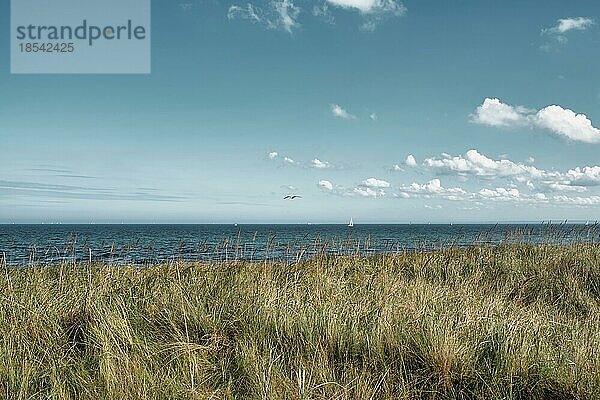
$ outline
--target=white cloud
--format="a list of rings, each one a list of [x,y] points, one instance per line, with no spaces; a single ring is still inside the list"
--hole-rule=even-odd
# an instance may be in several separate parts
[[[504,201],[508,201],[517,200],[521,198],[521,192],[516,188],[503,188],[489,189],[485,188],[480,190],[478,194],[483,198]]]
[[[393,17],[400,17],[406,14],[407,9],[400,1],[392,0],[327,0],[328,3],[334,6],[345,9],[358,11],[364,18],[364,21],[360,28],[365,31],[374,31],[378,25],[386,19]]]
[[[536,189],[549,191],[560,192],[586,192],[588,188],[579,186],[574,186],[567,183],[557,182],[549,182],[544,185],[536,186],[533,182],[528,182],[527,186],[532,190],[536,190]]]
[[[569,170],[565,175],[565,180],[569,182],[571,185],[587,187],[592,186],[596,186],[600,185],[600,166],[593,166],[591,167],[587,166],[582,168],[578,167],[574,169]]]
[[[276,151],[272,151],[267,154],[267,158],[272,161],[280,164],[299,165],[295,160],[287,156],[284,156],[280,154]]]
[[[458,200],[465,199],[467,192],[459,187],[449,188],[444,188],[441,183],[440,179],[436,178],[424,184],[421,184],[414,182],[410,185],[406,186],[401,186],[399,189],[404,198],[412,197],[416,195],[417,197],[421,196],[427,198],[441,198],[449,200]]]
[[[586,206],[594,206],[600,204],[600,196],[579,197],[581,196],[571,197],[562,195],[552,196],[552,200],[556,203],[560,203],[568,205],[581,206],[585,207]]]
[[[372,121],[376,121],[378,118],[377,114],[375,113],[371,113],[369,116],[369,117]]]
[[[417,166],[417,163],[415,157],[411,154],[409,154],[406,159],[405,162],[406,165],[412,167]]]
[[[292,34],[295,29],[301,26],[298,19],[302,10],[290,0],[269,0],[263,8],[249,3],[245,5],[231,5],[228,10],[227,15],[228,20],[241,19],[250,21],[270,30],[280,29]],[[407,8],[398,0],[326,0],[321,5],[313,5],[311,14],[315,17],[323,19],[328,24],[335,25],[335,19],[329,9],[329,5],[340,8],[358,11],[363,18],[362,30],[369,31],[374,31],[379,24],[386,19],[406,15]]]
[[[326,0],[331,4],[338,7],[357,10],[364,14],[368,14],[384,12],[389,12],[395,15],[400,16],[405,14],[407,10],[405,6],[402,3],[391,0]]]
[[[486,202],[502,202],[519,203],[532,205],[551,204],[549,205],[566,206],[589,207],[600,205],[600,196],[595,195],[589,196],[576,196],[560,195],[548,196],[543,193],[524,194],[515,188],[500,188],[490,189],[485,188],[476,193],[471,193],[466,196],[467,200],[479,205]]]
[[[306,169],[310,168],[319,169],[341,169],[344,167],[335,165],[327,161],[325,161],[315,158],[309,161],[299,161],[295,159],[275,151],[267,153],[267,158],[277,164],[282,165],[286,165],[293,166]]]
[[[600,205],[600,196],[571,196],[564,194],[549,195],[546,193],[533,191],[526,194],[514,185],[510,184],[504,187],[500,186],[491,188],[485,187],[471,192],[459,187],[445,188],[437,177],[423,184],[415,182],[409,185],[400,186],[396,193],[392,193],[393,197],[403,199],[440,200],[461,202],[463,209],[472,209],[471,205],[478,207],[495,203],[509,203],[535,205],[550,205],[588,207]],[[325,191],[338,196],[351,197],[379,198],[386,196],[387,182],[373,178],[369,178],[356,187],[351,188],[335,185],[329,180],[320,180],[317,185]],[[595,170],[583,168],[572,170],[575,175],[594,176],[594,183],[600,183],[597,178],[600,168]]]
[[[319,159],[316,158],[312,160],[311,164],[313,168],[320,169],[325,169],[330,168],[333,166],[328,162],[319,160]]]
[[[388,188],[391,186],[390,183],[384,180],[380,180],[375,178],[368,178],[362,182],[362,185],[367,187],[370,188]]]
[[[328,0],[329,3],[336,6],[346,8],[354,8],[359,10],[362,12],[368,12],[375,6],[376,0]]]
[[[410,189],[414,192],[418,192],[437,193],[441,192],[443,190],[440,179],[437,179],[437,178],[430,181],[425,184],[421,185],[417,183],[414,183],[410,185]]]
[[[374,189],[369,187],[363,188],[358,187],[360,188],[354,188],[352,192],[354,194],[364,197],[378,197],[385,196],[385,191],[382,189]]]
[[[528,156],[527,163],[531,164],[535,163],[535,158],[531,156],[529,158]]]
[[[510,127],[518,125],[527,125],[527,119],[526,114],[531,111],[523,107],[515,107],[502,103],[498,98],[486,98],[482,105],[478,106],[474,114],[471,115],[471,121],[480,124],[499,127]]]
[[[439,179],[436,178],[424,184],[414,183],[408,186],[400,186],[400,195],[394,197],[425,199],[436,199],[472,203],[478,206],[482,205],[486,202],[512,202],[545,203],[549,201],[544,193],[538,193],[531,195],[526,195],[521,193],[518,188],[512,187],[483,188],[475,192],[468,192],[460,187],[448,188],[443,187]]]
[[[378,180],[372,181],[366,180],[365,182],[370,181],[368,182],[374,185],[369,186],[364,183],[357,187],[351,188],[344,188],[343,186],[335,185],[331,182],[327,180],[320,180],[318,184],[320,188],[328,192],[339,196],[350,197],[381,197],[386,195],[384,189],[387,182]]]
[[[333,183],[327,180],[320,180],[318,184],[319,184],[320,187],[329,191],[333,191],[334,188]]]
[[[578,17],[572,18],[559,19],[556,26],[549,28],[543,29],[541,33],[563,34],[573,30],[577,30],[582,31],[587,29],[594,24],[594,20],[590,18],[582,17]]]
[[[593,166],[577,167],[564,172],[539,169],[532,165],[514,162],[506,159],[496,160],[490,158],[476,150],[468,150],[464,156],[451,156],[443,153],[442,158],[426,158],[422,166],[440,174],[462,176],[473,176],[488,180],[499,178],[513,179],[517,182],[524,184],[531,190],[564,191],[585,192],[588,187],[600,185],[600,166]]]
[[[550,28],[542,29],[541,34],[551,40],[541,45],[540,49],[544,51],[548,51],[556,49],[560,46],[565,45],[568,41],[567,34],[572,31],[583,31],[595,24],[594,20],[586,17],[578,17],[574,18],[569,18],[559,19],[556,25]]]
[[[300,9],[293,4],[292,0],[272,0],[268,5],[266,10],[249,3],[244,7],[236,5],[231,5],[228,10],[227,16],[228,20],[243,19],[262,25],[267,29],[282,29],[291,34],[294,28],[301,26],[297,21],[300,11]]]
[[[583,114],[577,114],[569,109],[565,109],[556,105],[552,105],[539,110],[535,117],[534,122],[537,126],[550,130],[556,134],[575,141],[579,141],[589,143],[596,143],[600,142],[600,129],[594,127],[589,119]]]
[[[339,105],[335,104],[331,104],[331,111],[333,116],[338,118],[347,119],[356,119],[356,116],[353,115],[348,112],[343,108]]]
[[[231,20],[238,18],[251,20],[251,21],[259,23],[264,19],[258,14],[262,14],[262,10],[259,8],[255,8],[252,4],[248,3],[246,7],[237,6],[232,4],[228,10],[227,17],[230,21]]]
[[[398,164],[394,164],[392,167],[392,170],[395,171],[404,171]]]
[[[279,16],[278,19],[278,24],[285,30],[289,33],[292,33],[292,28],[296,28],[300,25],[296,20],[299,14],[300,9],[293,4],[291,0],[274,1],[273,3]]]
[[[440,179],[435,178],[423,183],[414,182],[409,185],[401,185],[396,193],[392,193],[393,197],[402,199],[445,200],[461,202],[479,207],[486,204],[501,203],[536,205],[590,207],[600,205],[600,195],[581,195],[596,186],[600,186],[600,166],[576,167],[563,172],[539,169],[531,164],[535,161],[532,156],[527,160],[529,164],[516,162],[506,159],[495,160],[475,150],[470,150],[463,156],[452,156],[443,152],[441,158],[426,158],[423,163],[424,170],[457,177],[471,176],[482,179],[486,184],[495,179],[506,179],[506,184],[502,186],[485,187],[469,191],[459,187],[444,187]],[[367,192],[359,194],[367,197]],[[367,181],[363,181],[362,185],[366,186]],[[578,195],[569,195],[574,192]]]
[[[466,152],[465,156],[457,156],[453,157],[447,154],[443,154],[441,159],[435,158],[428,158],[424,160],[424,166],[434,169],[443,173],[453,173],[461,175],[473,175],[481,177],[516,177],[521,176],[530,177],[534,176],[539,177],[543,173],[532,166],[515,163],[509,160],[493,160],[473,149]]]
[[[588,143],[600,143],[600,129],[593,126],[591,121],[583,114],[578,114],[571,110],[557,105],[550,105],[536,112],[532,110],[522,107],[516,107],[505,104],[496,98],[486,98],[482,105],[478,106],[474,114],[471,115],[471,121],[479,124],[497,127],[507,127],[507,128],[523,126],[548,130],[556,135],[570,140]]]

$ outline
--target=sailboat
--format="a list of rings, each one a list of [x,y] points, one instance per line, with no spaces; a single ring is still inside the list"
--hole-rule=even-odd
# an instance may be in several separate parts
[[[351,218],[349,222],[348,227],[353,227],[354,225],[352,218]]]

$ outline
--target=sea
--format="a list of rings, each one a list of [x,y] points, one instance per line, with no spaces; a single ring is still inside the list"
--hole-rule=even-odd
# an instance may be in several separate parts
[[[274,261],[295,262],[311,258],[318,254],[327,254],[347,256],[399,253],[413,251],[428,251],[442,248],[511,243],[568,243],[584,241],[596,242],[600,240],[599,224],[540,223],[536,224],[406,224],[402,225],[374,224],[357,224],[352,227],[346,225],[322,224],[271,225],[267,224],[247,225],[222,224],[172,225],[167,224],[131,225],[124,224],[114,225],[66,225],[60,224],[26,225],[13,224],[0,226],[0,265],[15,266],[41,265],[56,263],[94,263],[146,265],[184,261],[209,261],[227,262],[236,260],[254,262]]]

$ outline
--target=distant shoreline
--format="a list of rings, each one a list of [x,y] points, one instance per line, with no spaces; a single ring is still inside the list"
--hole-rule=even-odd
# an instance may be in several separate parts
[[[304,226],[308,225],[319,226],[347,226],[347,222],[325,223],[314,223],[310,222],[302,223],[267,223],[263,222],[257,223],[179,223],[154,223],[144,222],[120,223],[116,222],[106,223],[79,222],[75,223],[12,223],[2,222],[0,227],[9,226],[88,226],[92,225],[103,226],[202,226],[268,226]],[[554,225],[585,225],[598,224],[600,220],[550,220],[546,221],[524,221],[478,222],[416,222],[412,223],[408,222],[400,223],[380,223],[376,222],[368,223],[361,223],[355,222],[355,226],[440,226],[451,225],[462,226],[479,225],[488,226],[499,225],[497,226],[545,225],[549,224]]]
[[[350,227],[343,225],[14,225],[0,228],[0,265],[25,266],[62,262],[123,264],[132,264],[142,266],[159,264],[164,262],[187,261],[219,262],[236,260],[253,262],[276,261],[287,263],[309,259],[321,253],[336,255],[362,256],[378,254],[388,254],[445,248],[459,248],[477,245],[518,244],[537,244],[541,243],[564,244],[580,242],[592,243],[600,242],[600,227],[596,224],[490,225],[357,225]]]

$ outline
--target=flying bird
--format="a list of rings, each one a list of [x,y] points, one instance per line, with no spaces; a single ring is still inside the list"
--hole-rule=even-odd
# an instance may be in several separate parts
[[[285,200],[293,200],[297,198],[302,198],[302,196],[298,195],[288,195],[283,198]]]

